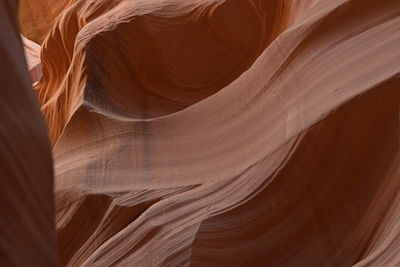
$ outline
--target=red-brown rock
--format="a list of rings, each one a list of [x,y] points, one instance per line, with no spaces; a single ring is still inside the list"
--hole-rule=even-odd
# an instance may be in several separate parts
[[[73,1],[62,11],[41,46],[42,75],[35,87],[48,127],[54,155],[56,223],[59,250],[58,257],[60,266],[395,266],[400,264],[400,152],[400,2],[396,0],[276,0],[272,1],[244,0],[149,0],[143,1],[115,0],[87,1]]]
[[[50,144],[44,120],[35,94],[32,88],[24,56],[24,50],[18,29],[16,1],[4,0],[0,2],[0,78],[1,82],[0,91],[0,266],[57,266],[57,244],[56,239],[53,188],[53,169]]]

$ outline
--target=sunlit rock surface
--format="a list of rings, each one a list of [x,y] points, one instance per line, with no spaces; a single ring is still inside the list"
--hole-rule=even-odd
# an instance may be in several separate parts
[[[40,78],[41,74],[40,50],[40,46],[21,35],[22,41],[23,41],[25,57],[27,62],[29,74],[33,83],[37,82]]]

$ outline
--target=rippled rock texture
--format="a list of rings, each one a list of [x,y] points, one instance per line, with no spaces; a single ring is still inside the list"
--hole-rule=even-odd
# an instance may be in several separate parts
[[[400,263],[400,2],[396,0],[111,0],[41,1],[56,20],[51,29],[39,18],[33,20],[37,24],[27,22],[27,8],[40,1],[26,0],[21,3],[20,13],[22,32],[27,38],[40,42],[40,36],[45,36],[41,49],[42,75],[34,87],[47,123],[53,150],[55,177],[55,202],[59,265],[64,266],[396,266]]]

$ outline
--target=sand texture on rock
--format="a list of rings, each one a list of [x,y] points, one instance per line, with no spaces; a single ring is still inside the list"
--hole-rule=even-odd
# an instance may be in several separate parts
[[[51,29],[37,21],[37,31],[45,34],[27,34],[31,26],[22,24],[23,35],[32,40],[42,35],[41,56],[42,75],[34,86],[48,127],[54,158],[56,223],[59,266],[397,266],[400,262],[400,0],[97,0],[59,1],[57,5],[47,0],[54,20]],[[24,0],[19,8],[25,12],[28,5],[39,1]]]

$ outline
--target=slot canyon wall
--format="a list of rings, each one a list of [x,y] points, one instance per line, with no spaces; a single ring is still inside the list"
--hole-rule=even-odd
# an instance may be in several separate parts
[[[17,18],[17,1],[0,1],[0,146],[0,266],[57,266],[57,246],[55,224],[55,215],[53,189],[53,164],[51,154],[51,147],[45,124],[36,95],[32,87],[27,64],[24,57],[24,47],[20,36]]]
[[[2,167],[2,209],[2,231],[12,237],[14,231],[20,230],[13,243],[1,242],[0,258],[5,258],[29,244],[28,256],[12,263],[23,267],[31,257],[41,266],[94,266],[400,266],[400,0],[173,0],[21,0],[19,4],[20,29],[16,28],[15,1],[6,0],[0,10],[14,25],[1,28],[1,54],[8,60],[1,68],[3,82],[1,94],[9,96],[1,105],[0,152]],[[32,198],[28,202],[15,198],[21,189]],[[18,130],[25,134],[23,138],[11,132],[13,122],[18,122]],[[51,169],[50,146],[53,158],[54,180]],[[38,109],[47,123],[48,135]],[[12,209],[24,220],[9,214]],[[23,89],[29,98],[15,92]],[[22,59],[24,46],[27,63]],[[9,49],[19,47],[16,54]]]

